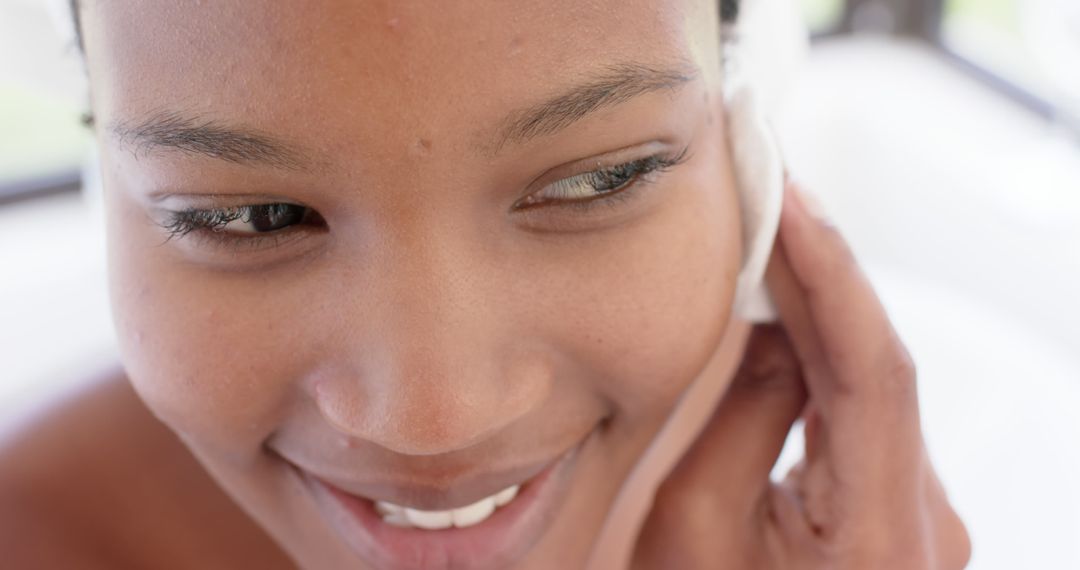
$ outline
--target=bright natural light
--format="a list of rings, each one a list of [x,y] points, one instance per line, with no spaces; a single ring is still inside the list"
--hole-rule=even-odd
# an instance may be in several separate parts
[[[918,368],[918,408],[925,445],[950,499],[974,540],[970,570],[1074,570],[1080,568],[1080,236],[1080,0],[760,0],[780,4],[797,28],[800,14],[811,42],[806,60],[784,81],[790,86],[767,112],[790,175],[817,194],[830,219],[847,239]],[[106,243],[105,188],[90,127],[83,124],[88,105],[87,80],[61,0],[0,0],[0,356],[0,435],[84,383],[91,373],[121,362],[110,302],[106,252],[123,262],[120,246]],[[790,435],[776,474],[802,457],[801,430]],[[198,279],[224,278],[193,262],[184,270]],[[368,112],[361,100],[341,114]],[[205,2],[177,2],[186,9]]]
[[[74,48],[57,33],[56,17],[49,9],[50,3],[37,0],[3,0],[0,4],[0,201],[4,201],[5,190],[33,186],[35,180],[58,182],[65,177],[75,178],[88,148],[89,134],[79,121],[87,103],[84,82]]]
[[[1074,116],[1080,116],[1080,74],[1077,70],[1077,63],[1080,59],[1080,3],[1073,0],[946,0],[943,33],[947,45],[963,56],[971,59],[1000,75],[1007,81],[1016,82],[1038,95],[1068,108]]]

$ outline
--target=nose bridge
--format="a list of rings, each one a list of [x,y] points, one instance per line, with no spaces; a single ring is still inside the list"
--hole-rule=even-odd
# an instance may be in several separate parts
[[[548,391],[550,379],[543,364],[507,343],[507,320],[492,289],[499,280],[470,245],[468,236],[455,231],[439,231],[433,223],[426,233],[401,232],[373,271],[378,281],[378,302],[364,304],[374,332],[355,345],[358,377],[338,380],[339,386],[319,402],[324,417],[340,431],[404,454],[432,455],[469,447],[493,436],[541,404]]]

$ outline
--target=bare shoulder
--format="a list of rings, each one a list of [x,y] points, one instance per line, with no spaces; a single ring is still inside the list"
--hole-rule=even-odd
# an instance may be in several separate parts
[[[120,562],[104,548],[102,525],[95,524],[86,511],[93,495],[95,466],[85,469],[88,460],[98,463],[99,459],[86,452],[85,440],[89,435],[89,421],[95,414],[91,407],[100,406],[107,397],[104,388],[117,378],[99,378],[94,383],[75,392],[62,394],[25,422],[0,435],[0,550],[3,554],[3,566],[31,569],[81,565],[104,568]]]
[[[260,561],[260,568],[292,568],[277,546],[223,493],[174,434],[147,410],[120,372],[104,376],[59,399],[17,430],[0,435],[0,556],[0,567],[25,569],[70,567],[89,568],[232,568],[241,559]]]

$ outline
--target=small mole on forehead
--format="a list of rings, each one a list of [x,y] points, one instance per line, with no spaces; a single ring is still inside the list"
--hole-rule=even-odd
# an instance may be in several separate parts
[[[507,55],[511,56],[515,56],[521,53],[522,51],[523,40],[520,35],[515,35],[511,40],[508,47]]]
[[[413,152],[417,154],[425,154],[429,153],[432,147],[432,141],[428,139],[424,138],[418,138],[413,145]]]

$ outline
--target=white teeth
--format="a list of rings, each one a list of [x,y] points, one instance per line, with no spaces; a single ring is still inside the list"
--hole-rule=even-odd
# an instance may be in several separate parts
[[[395,512],[384,515],[382,519],[385,523],[395,526],[407,528],[412,528],[413,525],[403,511],[401,512]]]
[[[375,509],[382,517],[383,521],[394,526],[409,527],[413,526],[430,530],[446,529],[452,526],[462,528],[479,524],[491,516],[496,509],[509,503],[516,497],[520,486],[514,485],[496,494],[461,508],[443,511],[426,511],[403,507],[387,502],[379,501],[375,502]]]
[[[494,496],[496,506],[501,507],[507,504],[515,498],[517,493],[519,490],[519,485],[514,485],[500,492]]]
[[[452,510],[454,526],[461,528],[471,526],[479,523],[487,519],[494,511],[496,507],[495,500],[490,497],[465,507]]]
[[[381,515],[386,515],[398,513],[402,513],[404,510],[404,508],[387,502],[379,501],[375,503],[376,511]]]
[[[413,525],[424,529],[435,530],[448,528],[453,525],[453,511],[423,511],[406,508],[404,511],[405,516]]]

